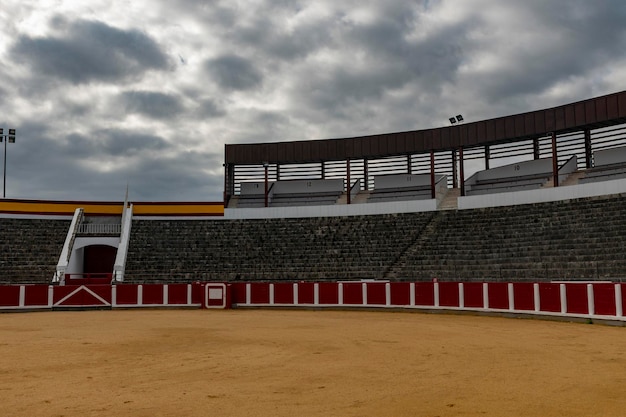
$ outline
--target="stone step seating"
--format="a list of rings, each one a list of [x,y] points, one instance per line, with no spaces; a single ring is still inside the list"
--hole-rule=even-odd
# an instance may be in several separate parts
[[[414,213],[408,214],[290,219],[238,220],[133,220],[126,270],[126,279],[133,282],[215,280],[219,281],[242,280],[322,280],[379,278],[400,253],[416,239],[433,213]]]
[[[621,179],[626,178],[626,163],[620,163],[616,164],[612,164],[599,166],[585,170],[584,173],[585,173],[584,177],[579,179],[579,184]]]
[[[473,210],[439,212],[437,225],[418,241],[404,253],[385,276],[391,279],[510,279],[538,279],[587,278],[626,278],[626,262],[622,252],[626,244],[626,197],[611,197]]]
[[[70,224],[70,220],[28,219],[0,218],[0,271],[0,284],[29,284],[33,283],[48,284],[52,279]]]

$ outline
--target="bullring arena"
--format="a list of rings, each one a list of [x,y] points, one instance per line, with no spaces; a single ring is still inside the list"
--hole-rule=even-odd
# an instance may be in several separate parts
[[[0,311],[13,314],[0,314],[0,410],[4,416],[189,415],[588,416],[624,416],[624,334],[626,219],[626,91],[549,109],[442,128],[340,139],[225,146],[224,202],[106,202],[3,200],[0,204]]]

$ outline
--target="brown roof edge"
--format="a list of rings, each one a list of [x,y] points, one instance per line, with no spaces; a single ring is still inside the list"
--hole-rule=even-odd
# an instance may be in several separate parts
[[[225,164],[247,165],[260,164],[265,162],[282,164],[316,162],[350,159],[377,158],[395,155],[423,153],[431,150],[439,151],[517,141],[544,136],[551,132],[563,133],[626,123],[626,90],[607,95],[545,109],[445,127],[344,138],[331,139],[225,145]]]

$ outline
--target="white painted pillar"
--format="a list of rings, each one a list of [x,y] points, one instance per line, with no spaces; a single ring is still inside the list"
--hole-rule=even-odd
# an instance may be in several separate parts
[[[142,304],[143,306],[143,285],[139,284],[137,288],[137,305],[141,306]]]
[[[414,307],[415,305],[415,283],[410,283],[410,306]]]
[[[320,284],[316,283],[314,285],[314,303],[315,305],[319,305],[319,285]]]
[[[48,306],[49,308],[53,307],[54,301],[54,288],[51,284],[48,288]]]
[[[368,304],[367,299],[367,285],[364,281],[362,284],[362,303],[363,305],[367,305]]]
[[[338,305],[343,305],[343,283],[339,283],[338,286]]]
[[[533,284],[534,302],[534,311],[539,313],[540,309],[540,295],[539,286],[538,282]]]
[[[488,283],[484,282],[483,285],[483,308],[485,309],[489,309],[489,292]]]
[[[187,287],[187,304],[190,305],[191,305],[193,300],[192,293],[193,288],[192,284],[188,284]]]
[[[464,287],[463,283],[459,282],[458,285],[459,308],[463,308],[465,307],[464,298]]]
[[[618,317],[622,317],[623,315],[622,292],[621,284],[615,284],[615,296],[616,312],[616,316]]]
[[[299,303],[298,298],[299,292],[299,285],[298,283],[294,283],[293,286],[293,301],[294,305],[298,305]]]
[[[508,294],[508,298],[509,310],[511,311],[515,310],[515,306],[514,289],[513,283],[508,283],[507,286]]]
[[[590,316],[595,315],[595,307],[594,292],[593,285],[591,284],[587,284],[587,288],[588,308],[588,312]]]
[[[274,293],[274,285],[275,284],[271,283],[269,285],[269,303],[270,305],[274,305],[275,296]]]
[[[391,285],[390,283],[386,283],[385,286],[386,306],[390,306],[391,304]]]
[[[117,285],[112,285],[112,291],[111,300],[111,304],[112,308],[115,308],[117,305]]]
[[[251,285],[252,284],[248,283],[246,285],[246,303],[247,305],[251,304]]]
[[[164,284],[163,287],[163,303],[164,305],[168,305],[169,301],[169,288],[168,284]]]
[[[561,311],[564,315],[567,311],[567,303],[566,286],[565,284],[561,284],[559,285],[560,291]]]
[[[18,303],[19,307],[24,307],[25,305],[25,286],[23,285],[20,286],[19,295],[19,301]]]
[[[439,307],[440,303],[439,296],[439,287],[438,282],[435,282],[434,285],[434,305],[435,307]]]

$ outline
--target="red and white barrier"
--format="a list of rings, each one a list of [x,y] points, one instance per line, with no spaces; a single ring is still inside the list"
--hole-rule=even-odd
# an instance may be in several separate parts
[[[264,307],[345,308],[379,308],[468,311],[535,315],[625,321],[624,312],[626,291],[623,283],[592,282],[513,283],[447,282],[385,282],[368,281],[360,282],[233,283],[155,284],[83,285],[66,286],[32,285],[0,286],[0,311],[38,310],[100,308],[105,309],[128,308],[197,308]]]
[[[162,308],[166,307],[179,308],[185,307],[202,308],[230,308],[230,302],[228,286],[221,283],[216,284],[197,283],[193,284],[129,284],[107,285],[68,285],[64,286],[50,285],[30,285],[0,286],[0,311],[7,310],[82,309],[89,308],[113,309],[118,308]]]
[[[232,283],[232,307],[261,307],[354,308],[395,308],[434,310],[452,310],[585,318],[625,321],[624,312],[625,299],[624,284],[610,283],[566,282],[562,283],[436,282],[399,283],[368,281],[364,282],[327,282],[313,283],[307,282],[285,283]]]

